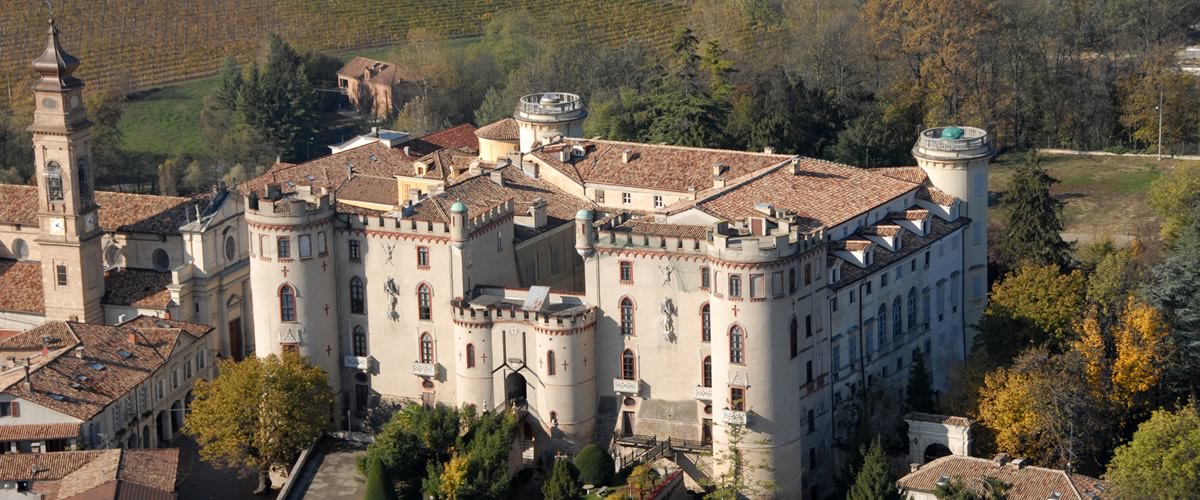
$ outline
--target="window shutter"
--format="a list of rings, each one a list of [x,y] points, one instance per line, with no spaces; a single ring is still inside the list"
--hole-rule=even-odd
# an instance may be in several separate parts
[[[17,402],[12,402],[11,405],[11,416],[14,417],[20,417],[19,403]]]

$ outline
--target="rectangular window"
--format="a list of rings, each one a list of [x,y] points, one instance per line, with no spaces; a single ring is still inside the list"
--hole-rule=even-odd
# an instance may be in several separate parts
[[[754,274],[750,276],[750,298],[760,298],[765,296],[765,277],[761,274]]]
[[[817,459],[817,453],[815,447],[809,447],[809,468],[814,469],[818,468]],[[817,486],[813,485],[810,489],[810,498],[819,498],[817,495]]]
[[[605,201],[605,192],[602,190],[597,189],[596,191],[595,189],[595,201],[598,203],[603,204]]]
[[[865,282],[864,296],[869,296],[872,292],[872,282],[873,281],[869,280]]]
[[[902,265],[898,265],[895,269],[895,276],[898,281],[902,279],[903,275],[903,270]]]
[[[849,291],[849,303],[853,304],[855,301],[855,289],[854,291],[853,289]]]
[[[429,248],[425,246],[417,246],[417,264],[419,268],[429,268]]]
[[[912,259],[910,262],[910,271],[915,272],[916,270],[916,259]]]
[[[888,285],[889,275],[886,271],[880,275],[880,288],[884,288]]]
[[[300,235],[298,243],[299,245],[299,256],[302,258],[308,258],[312,256],[311,239],[311,235]]]
[[[864,345],[866,353],[868,356],[875,351],[874,334],[874,327],[873,323],[867,323],[864,328],[865,332],[864,341]]]
[[[928,270],[930,266],[930,252],[927,250],[924,254],[924,269]]]
[[[349,260],[353,262],[361,262],[361,250],[360,243],[357,239],[352,239],[348,241],[349,251]]]
[[[737,411],[745,411],[745,388],[741,387],[730,387],[730,405],[732,410]]]
[[[807,286],[811,284],[812,280],[812,272],[811,263],[806,263],[804,266],[804,285]]]
[[[356,412],[362,414],[366,412],[368,407],[369,391],[369,386],[365,384],[355,384],[355,408]]]
[[[741,297],[741,280],[740,275],[732,274],[729,278],[729,295],[732,299],[732,297]]]
[[[795,268],[788,269],[789,292],[793,294],[798,291],[798,285]]]
[[[283,259],[290,258],[290,243],[288,237],[279,237],[277,240],[277,257]]]
[[[810,338],[813,336],[812,315],[806,315],[805,322],[806,334],[806,338]]]
[[[663,198],[661,195],[655,195],[654,198],[654,204],[655,208],[662,208],[665,206]]]
[[[619,261],[619,280],[622,282],[633,282],[632,271],[632,261]]]
[[[626,193],[622,193],[622,203],[625,205],[630,205],[631,203],[631,193],[625,192]]]
[[[711,283],[710,268],[706,266],[701,267],[701,288],[708,289],[711,287]]]
[[[68,285],[68,281],[67,268],[65,264],[58,264],[55,266],[56,272],[56,278],[57,286],[64,287]]]
[[[939,282],[936,286],[936,305],[937,309],[938,321],[942,321],[945,307],[944,286],[943,282]]]
[[[808,422],[807,428],[809,434],[814,433],[816,429],[815,420],[815,411],[810,408],[807,412],[807,424]]]
[[[318,235],[317,240],[318,254],[323,256],[328,253],[327,245],[326,236],[325,232],[319,232]]]
[[[783,281],[783,275],[782,271],[772,273],[772,294],[775,296],[781,296],[784,294]]]
[[[265,257],[269,257],[270,255],[269,237],[265,235],[259,235],[259,256]]]
[[[831,308],[833,312],[837,312],[838,310],[838,294],[835,293],[832,297],[830,302],[831,304]]]
[[[501,251],[503,248],[503,230],[498,230],[497,233],[497,243],[496,248],[497,252]]]
[[[806,361],[806,383],[812,383],[814,378],[813,368],[813,364],[811,360]]]

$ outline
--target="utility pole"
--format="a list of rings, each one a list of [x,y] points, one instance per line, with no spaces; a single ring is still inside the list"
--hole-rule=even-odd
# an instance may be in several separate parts
[[[1163,121],[1163,93],[1160,89],[1159,105],[1155,108],[1158,112],[1158,125],[1157,158],[1158,162],[1162,160],[1162,143],[1163,131],[1162,127]]]

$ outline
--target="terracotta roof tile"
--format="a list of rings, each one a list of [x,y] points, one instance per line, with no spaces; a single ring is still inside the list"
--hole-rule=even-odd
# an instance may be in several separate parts
[[[136,328],[128,326],[112,326],[81,323],[50,322],[0,343],[0,348],[40,347],[40,339],[42,334],[64,337],[63,325],[73,337],[51,347],[60,348],[44,363],[33,368],[29,376],[31,385],[28,389],[18,383],[23,377],[7,377],[3,379],[7,384],[4,392],[83,420],[90,419],[114,401],[124,396],[164,364],[185,330],[164,322],[168,328]],[[130,333],[138,338],[137,344],[129,341]],[[81,352],[75,350],[75,346],[82,346]]]
[[[73,451],[38,453],[13,453],[0,455],[0,481],[16,481],[20,480],[49,481],[59,480],[95,459],[107,453],[120,452],[117,450],[99,450],[95,451]]]
[[[477,129],[475,133],[478,138],[499,141],[519,141],[519,126],[515,119],[511,118],[506,118]]]
[[[923,209],[917,209],[911,208],[901,212],[889,214],[888,219],[893,220],[927,220],[930,216],[929,210]]]
[[[870,248],[873,242],[863,239],[844,239],[833,242],[833,248],[839,250],[844,250],[852,252],[862,252]]]
[[[613,227],[610,231],[623,232],[653,236],[682,238],[700,240],[706,240],[709,226],[699,225],[672,224],[655,222],[653,216],[647,217],[631,218]]]
[[[962,427],[970,427],[974,422],[973,420],[965,417],[943,415],[918,412],[909,412],[902,417],[906,420],[909,420],[932,423],[936,423]]]
[[[851,284],[865,276],[916,253],[934,242],[967,225],[971,221],[963,216],[949,223],[935,216],[931,221],[929,233],[923,237],[910,232],[904,233],[904,243],[899,251],[893,252],[880,245],[875,245],[870,265],[865,268],[860,268],[856,266],[842,266],[842,278],[833,287],[838,288]],[[834,256],[829,256],[829,259],[841,259]]]
[[[44,306],[41,263],[37,262],[0,259],[0,310],[40,314],[44,314]]]
[[[178,320],[159,318],[143,315],[138,316],[118,325],[122,327],[135,328],[140,330],[157,329],[179,329],[184,331],[197,338],[202,337],[214,330],[214,327],[205,324],[186,322]]]
[[[1050,498],[1052,494],[1058,493],[1063,500],[1090,500],[1093,494],[1102,499],[1116,498],[1113,487],[1105,481],[1076,474],[1069,474],[1063,471],[1027,465],[1019,468],[1010,462],[1000,465],[994,460],[973,457],[947,456],[923,465],[920,469],[905,476],[897,482],[898,486],[908,491],[933,492],[943,477],[964,479],[975,478],[995,478],[1011,486],[1007,493],[1008,498],[1019,499],[1042,500]],[[1077,485],[1082,485],[1087,488],[1081,492]],[[968,483],[968,487],[977,487]]]
[[[762,202],[769,203],[779,210],[787,210],[797,215],[802,228],[810,229],[835,226],[917,188],[916,184],[891,178],[863,169],[807,158],[800,158],[798,173],[792,174],[790,166],[785,165],[701,200],[697,206],[705,211],[728,220],[741,220],[747,217],[760,216],[761,212],[755,210],[755,205]]]
[[[165,491],[174,491],[177,475],[180,449],[175,448],[153,450],[147,449],[125,450],[121,471],[121,479]]]
[[[105,293],[102,303],[109,305],[122,305],[148,308],[163,309],[167,307],[171,299],[171,294],[166,287],[172,283],[172,274],[168,272],[128,269],[108,271],[105,276]]]
[[[372,75],[366,80],[370,83],[382,85],[393,85],[405,80],[404,73],[397,65],[360,56],[356,56],[337,71],[338,75],[361,80],[368,68],[372,68]]]
[[[62,500],[113,498],[146,500],[157,499],[173,499],[179,460],[179,449],[139,449],[129,450],[115,449],[105,451],[63,477],[58,485],[58,498]]]
[[[307,185],[335,190],[341,187],[350,177],[348,169],[352,169],[355,174],[387,178],[391,178],[397,175],[415,176],[413,165],[420,155],[407,156],[401,149],[388,147],[386,144],[376,141],[355,148],[294,165],[277,164],[262,175],[239,186],[239,191],[245,194],[256,191],[261,195],[265,194],[267,184],[278,184],[283,193],[295,192],[295,185]]]
[[[866,235],[872,235],[886,237],[892,237],[897,235],[903,230],[900,226],[881,224],[877,224],[860,229],[859,233]]]
[[[206,209],[212,198],[212,193],[207,193],[193,197],[177,197],[97,191],[94,196],[99,207],[100,227],[108,232],[134,232],[160,234],[180,234],[179,228],[195,218],[196,207],[201,211]],[[36,186],[0,184],[0,222],[16,224],[38,225],[37,213],[38,198]]]
[[[719,164],[728,167],[724,174],[728,178],[733,178],[786,161],[791,156],[770,154],[661,145],[655,145],[599,140],[565,139],[563,144],[569,147],[578,146],[589,148],[589,152],[582,158],[574,159],[565,164],[554,159],[552,155],[542,152],[535,155],[555,168],[589,183],[595,183],[648,188],[680,192],[686,192],[691,188],[702,190],[713,186],[713,167]],[[631,159],[627,163],[623,161],[623,154],[628,149]],[[563,165],[570,165],[573,169],[565,169]],[[578,172],[573,175],[570,170]]]
[[[0,425],[0,441],[22,441],[45,440],[76,438],[80,436],[81,423],[60,423],[56,424],[33,424],[11,425]]]
[[[393,178],[356,175],[344,184],[337,192],[337,198],[341,200],[354,201],[391,206],[396,206],[399,201],[397,180]]]
[[[933,202],[942,206],[952,206],[957,200],[957,198],[938,189],[931,186],[920,186],[916,194],[917,198]]]
[[[902,167],[873,167],[868,169],[874,172],[897,179],[918,184],[922,184],[928,182],[928,176],[919,166],[904,166]]]
[[[467,122],[443,130],[432,133],[404,144],[401,146],[409,146],[412,151],[419,155],[425,155],[441,149],[448,149],[467,148],[477,152],[479,148],[478,138],[475,133],[475,127]]]

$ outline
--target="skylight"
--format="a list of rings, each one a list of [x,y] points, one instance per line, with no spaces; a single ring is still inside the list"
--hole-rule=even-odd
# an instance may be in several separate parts
[[[97,371],[101,371],[106,369],[106,366],[100,363],[91,363],[87,366],[92,369]]]
[[[60,402],[66,400],[65,396],[55,393],[47,393],[50,398]]]
[[[117,353],[122,359],[128,359],[132,357],[132,353],[129,352],[124,350],[118,350]]]

